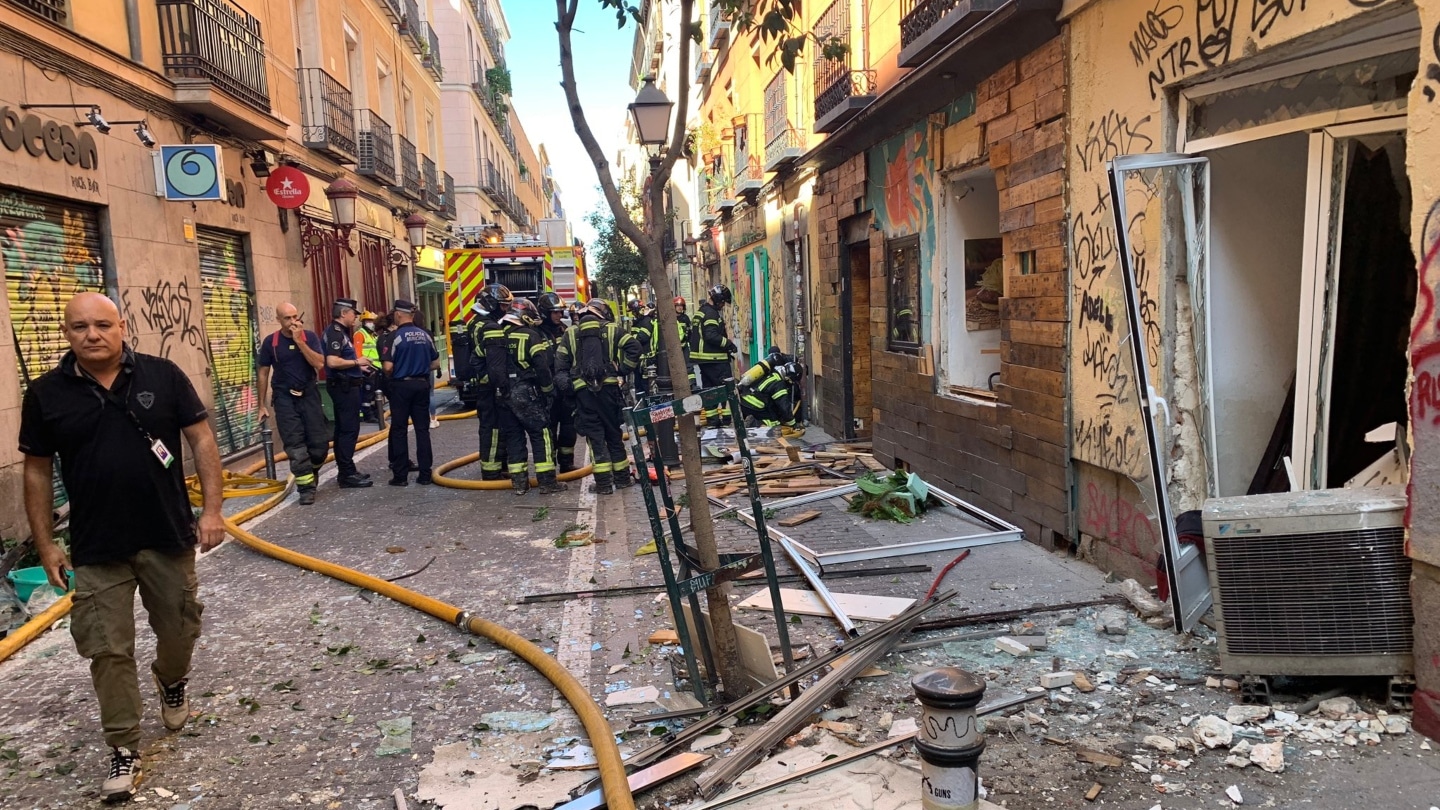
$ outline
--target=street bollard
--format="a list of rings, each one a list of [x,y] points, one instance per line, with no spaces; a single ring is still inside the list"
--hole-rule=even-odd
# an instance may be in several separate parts
[[[915,744],[922,760],[922,805],[925,810],[974,810],[979,806],[978,785],[978,760],[985,747],[984,737],[978,729],[975,711],[985,692],[985,681],[957,667],[944,667],[922,672],[911,679],[912,687],[922,706],[922,716]]]
[[[272,480],[276,480],[276,466],[272,432],[267,418],[260,421],[260,432],[265,463],[266,477]]]

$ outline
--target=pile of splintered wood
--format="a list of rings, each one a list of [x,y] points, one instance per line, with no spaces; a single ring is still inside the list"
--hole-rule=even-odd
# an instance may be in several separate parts
[[[822,450],[807,450],[780,438],[778,445],[758,444],[751,447],[755,471],[759,479],[761,496],[782,498],[812,493],[836,487],[866,471],[884,472],[887,468],[875,459],[868,443],[833,444]],[[710,497],[721,499],[744,491],[746,486],[741,465],[738,461],[706,470],[707,493]],[[738,448],[726,448],[733,458],[738,458]]]

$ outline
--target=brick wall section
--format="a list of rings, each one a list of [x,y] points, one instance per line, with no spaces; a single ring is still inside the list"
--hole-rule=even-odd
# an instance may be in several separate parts
[[[816,385],[822,428],[833,436],[847,435],[844,410],[846,381],[843,369],[842,327],[841,318],[842,308],[841,255],[847,248],[840,225],[842,221],[864,211],[866,191],[866,157],[860,153],[834,169],[821,173],[814,201],[820,232],[816,289],[816,305],[819,316],[818,342],[821,359],[822,374],[817,376]],[[869,313],[855,313],[858,332],[868,320]],[[856,386],[868,389],[870,381],[867,377]],[[870,414],[856,413],[862,418],[869,420]]]
[[[1029,540],[1050,547],[1056,534],[1067,537],[1070,507],[1066,418],[1068,274],[1065,257],[1066,230],[1062,172],[1065,154],[1065,72],[1063,40],[1058,38],[1000,70],[977,87],[977,120],[995,173],[1001,207],[1000,224],[1005,253],[1006,293],[1002,301],[1001,375],[995,405],[938,395],[935,378],[922,374],[921,359],[885,351],[883,295],[879,295],[878,323],[872,324],[876,455],[887,463],[901,462],[923,477],[1021,526]],[[872,292],[885,290],[883,244],[872,250]],[[1020,253],[1034,252],[1032,272],[1019,276]]]

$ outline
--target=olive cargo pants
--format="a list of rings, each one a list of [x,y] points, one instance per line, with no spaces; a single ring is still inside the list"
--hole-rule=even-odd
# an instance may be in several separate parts
[[[135,658],[134,596],[137,588],[158,643],[152,671],[167,686],[187,676],[195,644],[200,634],[203,605],[198,601],[194,551],[187,550],[176,555],[154,550],[143,550],[123,561],[76,567],[71,629],[78,653],[90,661],[91,676],[97,695],[105,741],[111,747],[124,747],[137,752],[140,748],[140,724],[143,707]]]

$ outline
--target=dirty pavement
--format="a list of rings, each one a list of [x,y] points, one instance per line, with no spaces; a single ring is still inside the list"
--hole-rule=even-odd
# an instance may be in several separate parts
[[[921,615],[917,627],[874,644],[886,650],[821,704],[785,714],[786,689],[720,720],[661,759],[670,779],[635,797],[638,807],[699,807],[701,787],[719,800],[816,766],[814,774],[728,807],[920,808],[921,764],[912,742],[922,714],[910,677],[937,667],[959,667],[983,680],[984,750],[976,767],[988,802],[1010,808],[1209,808],[1234,806],[1430,810],[1440,802],[1440,751],[1410,730],[1408,710],[1392,704],[1384,679],[1276,679],[1269,706],[1246,702],[1239,680],[1219,671],[1214,629],[1176,635],[1140,593],[1068,554],[1013,540],[977,546],[938,583],[954,597]],[[190,685],[192,717],[183,732],[165,734],[149,693],[144,725],[146,776],[136,803],[172,810],[298,807],[551,808],[595,787],[595,756],[574,712],[542,676],[510,652],[367,591],[285,565],[230,541],[199,562],[206,621]],[[597,500],[586,485],[546,498],[426,487],[337,490],[331,480],[313,508],[288,502],[248,526],[266,540],[402,584],[508,627],[557,658],[603,707],[624,755],[634,756],[697,721],[695,715],[645,720],[697,708],[656,554],[635,554],[653,538],[639,487]],[[0,666],[0,779],[7,809],[92,806],[105,756],[88,673],[61,623]],[[781,530],[817,554],[981,533],[988,527],[950,506],[933,508],[909,524],[848,511],[846,501],[832,497],[766,517],[817,513]],[[824,583],[846,603],[861,638],[922,599],[958,549],[826,565]],[[733,587],[736,621],[764,637],[771,660],[746,659],[762,682],[785,674],[763,579]],[[792,605],[785,624],[797,669],[829,656],[847,637],[828,612]],[[474,420],[458,420],[434,431],[437,459],[470,453],[476,441]],[[780,740],[732,779],[715,782],[711,773],[762,733]],[[739,519],[716,524],[722,551],[754,551],[755,531]],[[787,591],[808,587],[777,547],[777,567]],[[361,470],[384,475],[383,444],[359,455]],[[801,678],[801,700],[843,662]],[[141,629],[138,659],[152,655],[153,639]],[[869,749],[874,751],[827,771],[816,767]],[[828,480],[794,487],[797,494],[845,482]],[[618,594],[579,596],[573,592],[622,589]],[[871,467],[851,458],[850,476]]]

